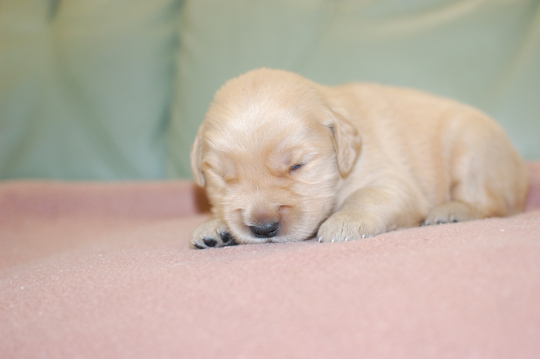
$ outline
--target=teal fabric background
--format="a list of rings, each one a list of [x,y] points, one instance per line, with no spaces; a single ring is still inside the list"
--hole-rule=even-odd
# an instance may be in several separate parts
[[[0,0],[0,178],[34,177],[68,179],[117,179],[162,178],[165,172],[166,148],[166,129],[168,125],[169,107],[173,93],[174,51],[176,45],[177,7],[171,0],[102,0],[82,1]]]
[[[68,179],[146,179],[189,176],[189,148],[214,92],[228,79],[254,68],[264,66],[287,69],[328,85],[351,81],[370,81],[417,88],[459,100],[480,108],[492,116],[506,129],[514,144],[526,159],[540,159],[540,0],[534,0],[343,0],[339,1],[321,0],[184,0],[96,0],[90,1],[0,0],[0,178],[34,177]]]

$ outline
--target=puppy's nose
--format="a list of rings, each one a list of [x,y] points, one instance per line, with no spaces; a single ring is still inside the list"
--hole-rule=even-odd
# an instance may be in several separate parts
[[[279,229],[279,222],[273,222],[269,223],[266,223],[260,224],[253,226],[249,226],[249,227],[251,231],[256,237],[261,238],[269,238],[274,237],[277,233]]]

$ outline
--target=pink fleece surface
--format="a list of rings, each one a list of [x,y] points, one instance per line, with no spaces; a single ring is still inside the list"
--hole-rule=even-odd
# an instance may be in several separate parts
[[[221,249],[197,250],[188,249],[189,233],[208,216],[199,212],[206,207],[199,191],[189,182],[112,184],[8,181],[0,184],[0,358],[540,358],[540,162],[529,164],[532,180],[527,211],[517,216],[396,231],[362,241],[328,244],[311,241],[300,243],[238,246]]]

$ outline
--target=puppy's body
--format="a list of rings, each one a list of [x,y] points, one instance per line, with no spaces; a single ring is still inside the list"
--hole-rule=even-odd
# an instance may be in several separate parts
[[[351,84],[335,87],[321,86],[292,73],[280,70],[258,69],[227,82],[218,92],[199,130],[192,152],[192,167],[196,181],[206,188],[215,216],[194,231],[192,244],[198,248],[226,245],[233,242],[244,243],[299,241],[317,235],[320,241],[331,242],[365,238],[398,228],[509,215],[523,209],[528,184],[526,167],[500,127],[485,115],[468,106],[417,91],[371,84]]]

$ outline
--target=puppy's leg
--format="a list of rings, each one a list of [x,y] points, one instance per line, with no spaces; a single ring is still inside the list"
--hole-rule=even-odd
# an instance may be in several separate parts
[[[192,248],[203,249],[214,247],[222,247],[236,244],[231,235],[230,235],[226,226],[220,219],[213,218],[199,225],[192,234],[191,241],[190,243]]]
[[[483,216],[481,212],[471,204],[459,201],[450,201],[439,206],[430,211],[423,224],[428,225],[441,224],[445,223],[460,222],[482,218]]]
[[[418,206],[418,201],[406,191],[395,186],[387,187],[365,187],[358,190],[348,197],[339,210],[327,219],[320,227],[318,233],[319,242],[337,242],[353,240],[371,237],[397,228],[414,226],[419,224],[422,218]]]
[[[452,151],[453,157],[450,168],[451,182],[450,197],[449,201],[436,207],[429,212],[424,222],[425,225],[473,220],[495,216],[506,216],[520,212],[523,208],[525,202],[528,184],[526,167],[507,139],[502,130],[488,122],[477,121],[470,124],[455,141],[455,147]]]

